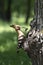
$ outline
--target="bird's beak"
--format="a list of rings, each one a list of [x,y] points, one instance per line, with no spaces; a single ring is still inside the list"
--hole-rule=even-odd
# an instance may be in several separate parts
[[[11,25],[9,26],[15,28],[15,26],[13,25]]]

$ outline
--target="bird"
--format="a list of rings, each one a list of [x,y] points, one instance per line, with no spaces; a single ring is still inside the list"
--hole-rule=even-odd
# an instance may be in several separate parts
[[[18,48],[17,46],[18,49],[22,48],[26,51],[28,51],[29,46],[28,43],[28,42],[25,35],[21,30],[21,27],[18,25],[10,25],[10,27],[14,28],[18,34]]]
[[[14,28],[18,35],[18,48],[17,46],[18,49],[23,47],[23,43],[25,39],[25,36],[23,32],[21,31],[21,27],[18,25],[10,25],[10,27]]]

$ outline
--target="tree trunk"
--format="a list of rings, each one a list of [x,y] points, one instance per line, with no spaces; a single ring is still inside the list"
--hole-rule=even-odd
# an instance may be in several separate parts
[[[26,19],[25,23],[27,24],[28,23],[28,19],[30,15],[31,5],[31,0],[27,0],[27,8]]]
[[[0,0],[0,18],[4,19],[5,14],[4,11],[4,0]]]
[[[8,7],[6,13],[6,20],[10,22],[11,16],[11,0],[8,0]]]

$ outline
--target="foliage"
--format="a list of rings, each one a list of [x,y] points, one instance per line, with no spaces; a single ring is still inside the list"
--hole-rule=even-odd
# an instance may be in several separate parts
[[[17,48],[17,35],[15,31],[13,31],[13,29],[10,28],[10,24],[14,24],[15,23],[15,24],[18,24],[22,26],[28,27],[28,29],[30,29],[29,24],[32,19],[32,18],[29,19],[28,25],[26,25],[24,23],[25,22],[25,15],[24,14],[26,14],[26,10],[27,10],[27,0],[12,0],[12,2],[11,2],[11,12],[16,12],[14,13],[13,14],[11,13],[12,17],[11,17],[11,22],[9,24],[8,23],[6,23],[6,21],[2,21],[2,20],[0,20],[0,65],[31,65],[31,61],[25,52],[24,52],[25,51],[20,49],[21,50],[19,54],[17,54],[16,49]],[[2,6],[4,9],[1,10],[4,13],[6,13],[8,7],[8,0],[5,0],[3,1],[3,0],[0,0],[0,1],[2,1],[2,3],[4,3],[3,6]],[[24,29],[21,30],[24,32]],[[19,17],[18,17],[18,14],[19,14]],[[33,6],[33,5],[30,5]],[[33,2],[33,0],[32,1]],[[33,4],[33,3],[32,3]]]
[[[20,52],[17,54],[16,50],[17,52],[17,42],[18,44],[17,38],[17,34],[14,29],[10,28],[10,25],[16,23],[14,24],[18,24],[24,27],[28,27],[29,29],[29,24],[27,25],[24,24],[25,17],[24,16],[20,16],[19,18],[16,17],[16,13],[14,14],[14,12],[12,15],[12,19],[11,23],[8,24],[7,22],[0,20],[0,65],[31,65],[31,59],[29,59],[29,58],[26,53],[26,51],[25,53],[23,49],[20,49]],[[25,32],[24,29],[25,28],[21,29],[24,33]]]

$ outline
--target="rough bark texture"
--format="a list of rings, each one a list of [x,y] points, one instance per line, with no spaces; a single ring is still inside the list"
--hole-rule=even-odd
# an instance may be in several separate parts
[[[34,15],[35,15],[33,19],[33,21],[32,19],[30,26],[31,24],[32,30],[35,26],[36,29],[42,30],[43,28],[43,0],[35,0],[34,7]]]
[[[28,32],[27,38],[25,38],[25,40],[24,39],[21,40],[20,38],[20,41],[22,42],[22,40],[25,42],[21,43],[19,42],[19,45],[21,45],[21,47],[19,46],[20,48],[23,48],[27,52],[28,55],[31,58],[31,61],[32,61],[32,65],[43,65],[43,36],[42,33],[39,32],[38,30],[36,31],[35,30],[31,30]],[[22,45],[21,44],[22,44]]]

